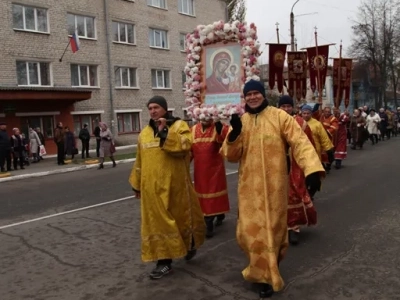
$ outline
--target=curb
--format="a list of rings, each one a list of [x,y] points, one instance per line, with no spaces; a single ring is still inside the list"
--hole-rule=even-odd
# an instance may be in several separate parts
[[[97,168],[99,164],[91,164],[87,165],[82,165],[80,166],[63,169],[48,171],[34,173],[28,174],[19,175],[2,178],[0,178],[0,183],[3,182],[20,180],[30,178],[47,176],[49,175],[66,173],[83,170]],[[132,158],[131,159],[119,160],[115,162],[118,164],[122,164],[134,162],[137,158]],[[105,162],[104,164],[105,166],[110,165],[112,165],[112,162]]]
[[[116,147],[117,152],[118,151],[121,150],[125,150],[130,149],[137,148],[137,144],[132,144],[134,145],[129,145]],[[56,154],[53,154],[44,156],[46,158],[56,158],[57,156]],[[89,153],[93,154],[97,152],[96,151],[95,149],[91,149],[90,148]],[[79,154],[81,150],[79,148]]]

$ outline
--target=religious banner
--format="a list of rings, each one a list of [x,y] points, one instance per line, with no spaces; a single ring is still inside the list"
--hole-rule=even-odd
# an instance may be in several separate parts
[[[287,44],[269,44],[269,86],[272,91],[275,85],[275,80],[277,83],[278,92],[282,93],[284,84],[283,82],[283,78],[284,64],[286,52]]]
[[[333,82],[335,105],[336,107],[340,107],[344,95],[345,104],[346,109],[349,105],[350,99],[351,82],[352,68],[352,59],[335,58],[333,62]]]
[[[289,86],[288,91],[289,95],[293,98],[298,102],[302,100],[301,99],[306,97],[307,87],[307,54],[303,50],[298,52],[288,52],[288,76]]]
[[[226,23],[222,21],[207,25],[198,25],[194,31],[186,36],[186,44],[187,62],[184,71],[186,76],[185,89],[187,114],[194,120],[220,120],[229,119],[232,114],[244,114],[244,101],[242,92],[244,83],[252,79],[259,80],[259,69],[257,60],[260,54],[259,49],[260,45],[257,41],[257,28],[253,23],[249,25],[240,22]]]
[[[315,90],[322,91],[325,85],[328,63],[329,45],[324,45],[322,46],[307,48],[307,53],[309,64],[310,84],[312,92],[315,92]]]

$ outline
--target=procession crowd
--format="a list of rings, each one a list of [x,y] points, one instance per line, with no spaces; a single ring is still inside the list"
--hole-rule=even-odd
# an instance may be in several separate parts
[[[347,154],[347,146],[349,142],[352,149],[362,149],[366,140],[370,137],[372,144],[396,134],[399,111],[395,114],[381,110],[377,113],[367,107],[354,110],[353,114],[326,107],[304,105],[295,112],[296,106],[290,96],[282,96],[279,101],[279,109],[268,104],[263,84],[252,79],[244,85],[245,113],[241,116],[233,114],[229,125],[218,121],[202,120],[190,128],[187,123],[168,114],[167,100],[159,95],[151,98],[148,103],[150,122],[139,135],[136,160],[132,169],[129,180],[136,197],[141,200],[141,257],[144,262],[156,262],[155,266],[149,275],[151,279],[159,279],[171,272],[173,260],[183,257],[187,260],[191,260],[205,240],[214,236],[216,226],[222,225],[226,214],[230,209],[224,161],[239,162],[238,197],[238,213],[236,233],[237,242],[249,259],[249,263],[242,273],[244,279],[258,285],[260,298],[269,298],[274,292],[282,290],[284,283],[279,271],[279,263],[284,257],[289,244],[296,245],[299,241],[301,226],[308,226],[317,224],[317,214],[313,201],[333,164],[339,170]],[[194,185],[190,178],[190,162],[194,164]]]

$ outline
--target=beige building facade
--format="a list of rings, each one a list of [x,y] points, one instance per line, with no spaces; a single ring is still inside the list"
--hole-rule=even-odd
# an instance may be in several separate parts
[[[4,119],[14,127],[40,127],[50,141],[56,124],[60,120],[77,134],[85,122],[93,130],[97,119],[105,122],[111,127],[119,145],[135,143],[137,135],[149,120],[145,103],[154,95],[162,95],[168,100],[170,109],[175,116],[184,117],[183,70],[185,66],[184,36],[200,24],[206,24],[225,19],[226,9],[225,1],[213,0],[10,0],[1,0],[0,5],[0,101],[0,119]],[[73,53],[68,45],[70,38],[75,32],[79,37],[79,50]]]

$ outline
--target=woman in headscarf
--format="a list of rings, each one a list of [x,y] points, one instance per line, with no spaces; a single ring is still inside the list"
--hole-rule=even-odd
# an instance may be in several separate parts
[[[364,117],[363,118],[359,109],[355,109],[352,117],[350,123],[350,127],[352,139],[352,144],[351,149],[356,150],[358,146],[361,150],[363,147],[363,145],[365,141],[365,138],[364,127],[366,124]]]
[[[100,136],[101,140],[100,145],[100,164],[98,168],[99,169],[103,169],[105,165],[103,165],[105,157],[109,157],[110,159],[113,163],[113,167],[116,167],[116,163],[114,159],[113,154],[115,151],[114,142],[112,134],[105,123],[101,122],[99,124],[101,130],[100,131]]]
[[[65,155],[67,155],[71,156],[72,159],[74,159],[74,155],[77,154],[76,147],[76,141],[74,133],[70,131],[69,127],[67,126],[65,126],[64,130],[65,136],[64,134],[65,142],[64,141],[65,149]]]
[[[29,133],[30,147],[30,151],[32,155],[32,158],[34,163],[39,162],[39,158],[38,151],[39,148],[42,144],[39,137],[35,131],[34,132],[33,128],[29,128]]]

